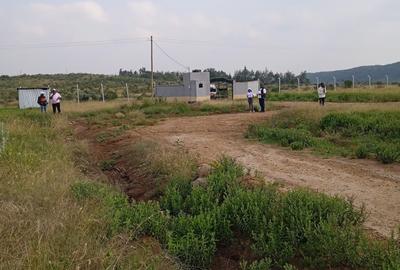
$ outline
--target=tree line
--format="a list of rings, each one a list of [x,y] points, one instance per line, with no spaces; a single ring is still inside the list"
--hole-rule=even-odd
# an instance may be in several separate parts
[[[311,83],[307,77],[307,73],[308,72],[304,71],[297,75],[292,72],[288,71],[284,73],[278,73],[271,71],[267,69],[263,70],[256,70],[248,69],[245,65],[244,68],[239,70],[235,71],[233,75],[222,70],[217,70],[214,68],[208,68],[202,71],[210,73],[210,79],[221,78],[239,81],[246,81],[259,80],[263,84],[277,84],[280,78],[282,84],[297,84],[299,78],[300,79],[300,83],[305,84]],[[154,79],[157,81],[182,81],[182,72],[158,72],[154,72]],[[126,76],[147,79],[151,78],[151,72],[147,70],[143,67],[136,71],[119,69],[119,76]]]

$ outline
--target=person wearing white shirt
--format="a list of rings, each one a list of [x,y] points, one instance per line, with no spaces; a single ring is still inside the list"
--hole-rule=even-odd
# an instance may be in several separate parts
[[[252,89],[249,88],[248,91],[247,96],[249,107],[250,112],[254,112],[254,107],[253,103],[254,95]]]
[[[55,89],[53,89],[50,95],[50,99],[52,104],[53,112],[55,114],[57,110],[59,114],[60,112],[61,114],[61,101],[62,97],[59,92]]]
[[[261,112],[265,112],[265,103],[267,92],[267,90],[263,87],[261,87],[258,91],[258,97],[261,110]]]
[[[326,93],[326,88],[324,83],[320,83],[317,90],[319,99],[319,102],[320,106],[324,106],[325,105]]]

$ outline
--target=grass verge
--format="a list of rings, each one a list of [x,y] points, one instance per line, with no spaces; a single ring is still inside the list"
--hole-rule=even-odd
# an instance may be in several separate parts
[[[392,102],[400,102],[400,89],[397,87],[390,87],[392,88],[372,89],[374,90],[366,89],[347,89],[335,91],[328,91],[326,102],[345,103],[369,103]],[[318,102],[318,96],[316,91],[295,92],[275,93],[271,93],[268,99],[271,101],[305,101],[312,102],[310,101]]]
[[[4,150],[0,154],[0,269],[79,269],[134,268],[162,267],[173,269],[173,264],[166,258],[157,241],[151,240],[133,241],[130,234],[122,234],[110,233],[112,227],[105,215],[106,208],[94,200],[82,202],[75,199],[76,189],[70,188],[86,178],[73,161],[77,143],[69,135],[73,134],[69,128],[67,116],[44,115],[34,111],[22,111],[11,109],[2,109],[0,113],[0,122],[4,122],[8,135]],[[110,193],[115,193],[112,188],[108,187]],[[86,148],[80,144],[79,149]]]
[[[247,137],[251,138],[255,138],[265,143],[274,143],[286,147],[290,147],[294,150],[301,150],[305,148],[310,148],[322,154],[347,156],[361,158],[369,158],[376,159],[386,164],[400,161],[400,110],[394,110],[349,111],[297,109],[297,110],[284,111],[274,116],[272,120],[267,123],[256,124],[249,127]]]

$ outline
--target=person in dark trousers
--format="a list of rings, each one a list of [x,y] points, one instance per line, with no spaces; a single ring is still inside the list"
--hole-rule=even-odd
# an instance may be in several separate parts
[[[59,114],[60,112],[61,114],[61,101],[62,97],[59,92],[55,89],[53,89],[50,95],[50,99],[52,104],[53,112],[55,114],[57,110]]]
[[[48,102],[44,92],[41,92],[39,98],[38,96],[37,102],[40,106],[41,111],[42,113],[46,113],[47,112],[47,108]]]
[[[267,92],[267,90],[263,87],[261,87],[258,92],[258,96],[259,102],[261,109],[260,111],[263,112],[265,112],[265,103]]]
[[[254,112],[254,103],[253,105],[254,94],[252,90],[252,89],[249,88],[248,91],[247,96],[249,107],[250,112]]]
[[[319,99],[319,102],[320,106],[324,106],[325,105],[326,93],[326,88],[324,83],[320,83],[317,90]]]

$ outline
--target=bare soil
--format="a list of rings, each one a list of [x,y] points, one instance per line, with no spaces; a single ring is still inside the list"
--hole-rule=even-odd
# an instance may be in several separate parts
[[[195,117],[169,118],[153,126],[138,128],[131,132],[130,139],[140,138],[151,139],[175,147],[184,147],[199,158],[200,162],[209,163],[223,155],[231,156],[253,172],[257,171],[263,175],[267,182],[277,182],[288,188],[297,187],[305,187],[331,195],[336,195],[346,198],[351,198],[357,206],[365,205],[369,215],[366,223],[366,227],[382,236],[390,236],[392,230],[395,230],[400,223],[400,164],[384,165],[372,160],[360,160],[336,157],[332,158],[325,158],[314,155],[306,151],[296,152],[280,147],[263,144],[245,139],[244,134],[249,124],[261,121],[267,121],[272,116],[273,112],[265,113],[249,113],[218,115]]]

